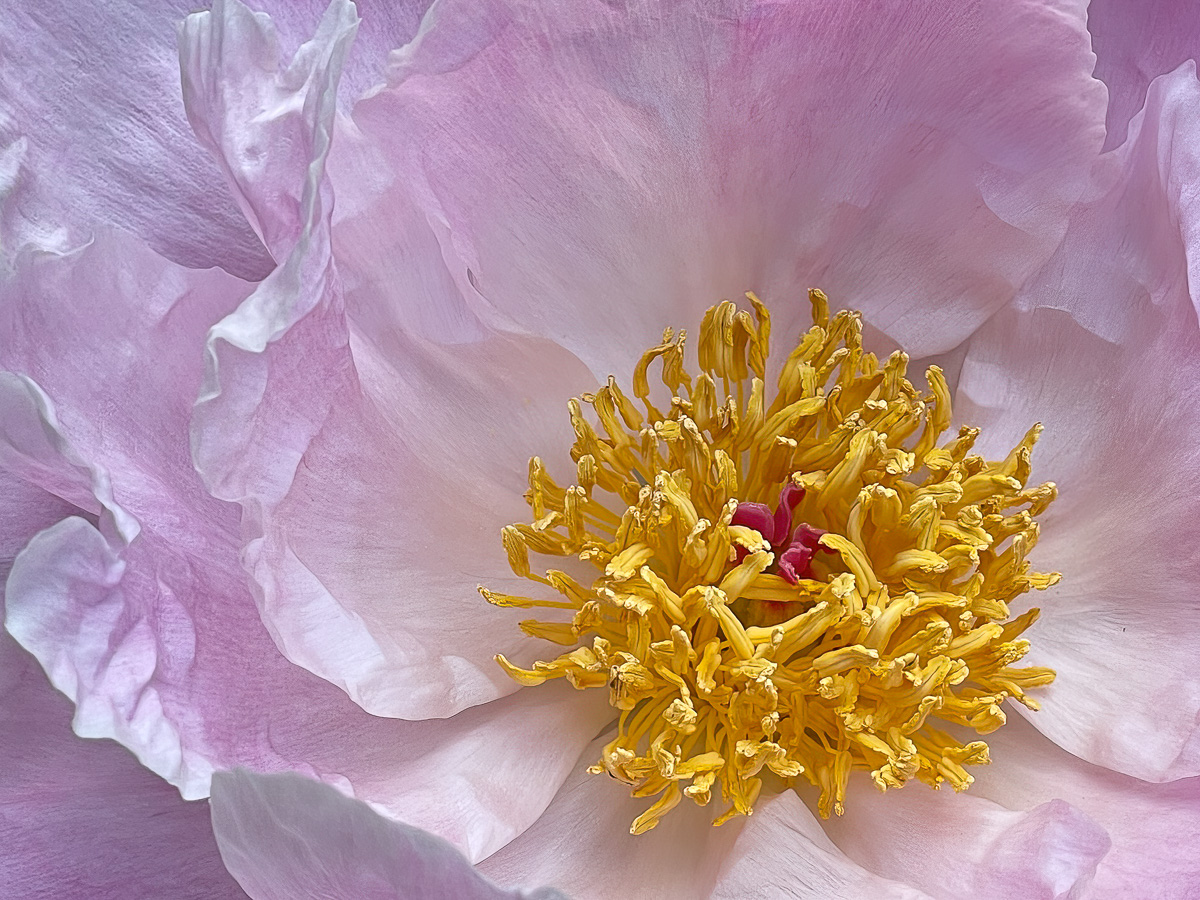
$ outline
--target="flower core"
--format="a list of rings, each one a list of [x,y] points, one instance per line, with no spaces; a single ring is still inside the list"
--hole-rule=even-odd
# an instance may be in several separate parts
[[[649,830],[685,796],[704,806],[717,784],[728,806],[713,823],[750,813],[764,786],[779,791],[805,780],[819,790],[819,814],[842,813],[849,773],[865,768],[881,791],[917,780],[964,791],[974,780],[964,766],[989,762],[984,741],[963,742],[934,723],[953,723],[986,735],[1006,722],[1001,702],[1010,697],[1036,710],[1026,691],[1053,680],[1051,669],[1013,666],[1029,649],[1019,636],[1037,619],[1037,608],[1010,620],[1009,602],[1031,588],[1046,589],[1060,576],[1030,572],[1026,556],[1039,537],[1035,519],[1057,495],[1053,483],[1026,489],[1039,424],[1000,462],[970,454],[979,429],[964,427],[939,447],[951,419],[949,390],[940,368],[927,369],[928,395],[906,379],[908,357],[899,350],[882,363],[863,349],[861,314],[843,311],[831,318],[825,294],[810,291],[814,324],[780,367],[773,398],[766,392],[770,314],[752,293],[753,317],[727,300],[705,313],[698,345],[699,376],[685,370],[684,332],[667,331],[634,369],[631,400],[612,378],[595,393],[569,402],[577,483],[560,488],[537,457],[530,461],[528,500],[533,522],[504,527],[502,539],[514,572],[557,592],[555,600],[480,591],[495,605],[561,610],[557,619],[522,621],[524,632],[573,649],[524,670],[498,655],[497,660],[523,686],[565,677],[576,689],[605,688],[618,715],[615,735],[589,772],[607,772],[655,802],[631,825],[634,834]],[[529,552],[578,559],[596,573],[590,584],[554,568],[540,575],[530,569]],[[648,370],[657,362],[666,391],[651,390]],[[599,429],[583,415],[583,403],[593,408]]]

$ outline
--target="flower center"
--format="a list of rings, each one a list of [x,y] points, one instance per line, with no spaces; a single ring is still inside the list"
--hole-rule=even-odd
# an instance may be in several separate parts
[[[807,782],[818,791],[820,815],[841,814],[850,771],[866,769],[881,791],[916,780],[963,791],[974,781],[965,766],[989,762],[984,741],[963,742],[937,725],[951,723],[986,735],[1006,722],[1001,702],[1010,697],[1036,710],[1026,691],[1054,680],[1052,669],[1014,666],[1030,646],[1018,637],[1037,619],[1037,608],[1010,619],[1009,602],[1031,588],[1046,589],[1060,575],[1031,573],[1025,557],[1038,539],[1036,517],[1057,495],[1052,482],[1026,489],[1039,424],[1000,462],[970,454],[979,431],[965,426],[939,447],[951,419],[949,388],[939,368],[929,367],[925,395],[906,379],[907,355],[898,351],[883,362],[863,350],[861,314],[842,311],[831,318],[824,294],[810,291],[814,324],[782,364],[773,398],[766,393],[770,314],[752,293],[754,317],[727,301],[707,311],[700,328],[698,377],[685,371],[684,333],[668,330],[634,369],[631,400],[614,381],[570,403],[576,484],[560,488],[536,456],[529,465],[531,523],[504,527],[502,538],[514,572],[550,589],[535,599],[479,590],[493,604],[560,611],[520,625],[526,633],[573,649],[525,670],[497,656],[506,673],[525,686],[565,677],[576,689],[606,689],[617,716],[616,733],[589,772],[606,772],[632,786],[633,796],[658,798],[631,826],[634,834],[649,830],[685,796],[704,806],[717,785],[727,806],[714,823],[749,814],[763,789],[780,790]],[[589,584],[555,568],[538,575],[530,569],[529,553],[578,558],[595,574]],[[651,390],[648,371],[657,361],[665,391]],[[599,429],[583,415],[583,402],[593,408]]]

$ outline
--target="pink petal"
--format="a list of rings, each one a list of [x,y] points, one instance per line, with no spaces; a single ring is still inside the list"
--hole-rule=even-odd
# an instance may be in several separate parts
[[[355,6],[361,19],[352,48],[345,61],[339,85],[339,102],[347,107],[363,93],[383,82],[386,63],[390,52],[405,45],[417,33],[423,17],[433,0],[355,0]],[[316,30],[319,21],[330,5],[330,0],[252,0],[251,7],[266,13],[270,16],[285,51],[290,51],[309,39]],[[186,7],[185,12],[194,11],[195,5]]]
[[[828,835],[851,859],[878,875],[913,885],[935,897],[969,897],[981,900],[1052,900],[1079,896],[1091,882],[1098,864],[1112,844],[1106,832],[1093,820],[1063,799],[1051,799],[1025,812],[1009,810],[971,793],[935,792],[917,784],[881,795],[867,777],[852,778],[844,816],[824,823]]]
[[[379,185],[401,180],[424,210],[455,284],[478,316],[492,326],[550,337],[578,355],[597,374],[624,373],[665,325],[693,326],[714,300],[753,288],[776,306],[781,334],[790,337],[807,313],[803,290],[817,283],[919,355],[952,348],[997,309],[1054,248],[1102,138],[1103,91],[1089,76],[1091,64],[1081,2],[997,4],[983,8],[936,2],[875,4],[869,16],[840,3],[643,4],[629,11],[600,4],[570,5],[549,15],[535,2],[440,3],[420,36],[394,57],[391,89],[359,102],[354,122],[375,153],[336,147],[329,163],[340,195],[359,211]],[[380,206],[375,227],[387,242],[393,228]]]
[[[37,383],[28,378],[0,370],[0,478],[4,480],[6,504],[0,510],[0,559],[7,568],[22,548],[39,531],[73,515],[86,514],[110,540],[131,541],[139,532],[139,524],[114,500],[109,477],[83,461],[59,429],[54,405]]]
[[[566,900],[558,892],[544,887],[530,892],[500,889],[483,877],[450,845],[417,829],[382,818],[363,803],[345,797],[326,786],[293,774],[261,775],[238,771],[219,773],[213,781],[213,824],[222,856],[230,872],[254,900],[294,900],[338,898],[361,900],[424,900],[429,897],[466,900]]]
[[[250,598],[238,585],[232,558],[222,567],[214,552],[201,559],[179,555],[146,531],[120,556],[83,519],[70,518],[38,535],[15,561],[8,588],[8,629],[42,663],[55,686],[76,703],[75,732],[83,737],[112,737],[131,749],[145,765],[178,787],[187,799],[206,796],[214,769],[244,765],[261,771],[298,770],[320,777],[412,824],[437,833],[476,859],[507,843],[540,815],[583,747],[611,713],[603,703],[589,703],[566,687],[525,692],[442,721],[412,722],[369,716],[331,685],[281,659],[256,618]]]
[[[70,704],[49,684],[34,659],[6,634],[0,634],[0,810],[0,881],[11,896],[67,897],[86,890],[88,897],[170,896],[200,900],[244,896],[222,865],[211,834],[207,806],[182,802],[177,793],[140,767],[127,751],[109,742],[81,741],[70,732]],[[59,468],[59,477],[49,481],[57,491],[78,497],[88,492],[87,468],[58,456],[50,435],[40,429],[12,427],[38,418],[33,413],[44,398],[33,385],[5,373],[0,376],[0,417],[7,425],[0,447],[0,582],[6,581],[14,556],[36,532],[80,511],[74,504],[16,474]]]
[[[280,64],[278,43],[270,16],[254,12],[237,0],[217,0],[212,11],[190,14],[180,28],[180,58],[185,108],[198,138],[218,156],[245,215],[276,260],[282,262],[298,242],[323,220],[317,204],[329,204],[329,196],[319,196],[341,68],[358,27],[357,12],[350,0],[333,0],[311,41],[303,45],[286,69]]]
[[[1147,4],[1133,0],[1091,0],[1088,6],[1088,29],[1092,36],[1096,60],[1095,74],[1109,89],[1106,149],[1118,146],[1125,140],[1130,120],[1142,109],[1149,84],[1158,76],[1170,72],[1189,59],[1196,59],[1200,49],[1200,8],[1187,0],[1167,0]]]
[[[372,344],[354,342],[357,379],[339,388],[321,432],[308,444],[289,490],[277,506],[262,505],[263,536],[249,545],[247,561],[262,592],[263,613],[288,658],[340,685],[371,713],[416,718],[447,715],[516,690],[492,657],[499,651],[528,663],[548,645],[522,635],[515,610],[492,607],[479,597],[477,585],[523,596],[536,586],[511,574],[500,538],[501,526],[530,517],[523,499],[530,455],[545,453],[549,464],[569,461],[570,431],[565,398],[595,384],[574,358],[541,341],[496,339],[438,349],[416,339],[387,359]],[[277,399],[294,397],[291,389],[279,389]],[[563,563],[549,558],[541,567]]]
[[[38,486],[13,475],[9,469],[7,442],[0,445],[0,495],[6,500],[0,507],[0,586],[6,581],[12,563],[19,551],[35,533],[79,511],[76,507]],[[1,384],[5,376],[0,376]]]
[[[735,820],[717,829],[711,826],[716,807],[699,808],[687,800],[666,815],[655,829],[635,837],[628,832],[631,823],[651,802],[630,798],[628,788],[604,776],[590,775],[583,769],[600,754],[603,738],[590,747],[545,814],[524,834],[479,865],[482,871],[502,885],[552,883],[575,898],[639,896],[685,900],[701,897],[783,897],[818,900],[867,897],[895,900],[927,900],[923,894],[866,872],[836,849],[823,834],[819,825],[794,795],[766,800],[749,820]]]
[[[1024,721],[1013,717],[1009,724],[988,738],[994,764],[977,772],[977,783],[971,791],[1013,808],[1028,808],[1062,796],[1108,831],[1113,848],[1100,860],[1088,898],[1131,897],[1162,898],[1185,897],[1200,881],[1200,778],[1187,778],[1165,784],[1151,784],[1082,761],[1062,750]]]
[[[69,0],[47,0],[32,7],[15,3],[0,21],[0,57],[7,62],[0,76],[0,146],[23,140],[24,171],[19,194],[6,196],[6,245],[14,248],[30,240],[59,247],[78,246],[97,225],[117,225],[131,230],[168,258],[197,268],[218,265],[244,277],[261,278],[274,265],[226,190],[220,189],[221,170],[194,135],[179,101],[178,23],[198,5],[190,0],[127,0],[82,6]],[[359,2],[363,20],[341,87],[346,101],[381,80],[388,51],[404,45],[415,33],[429,0],[379,3]],[[271,14],[285,47],[296,47],[313,31],[327,0],[254,0],[254,6]]]
[[[300,49],[289,68],[281,64],[269,19],[232,0],[209,13],[196,13],[185,22],[181,35],[188,113],[200,134],[219,155],[248,215],[281,263],[234,312],[214,326],[208,337],[205,382],[198,400],[192,438],[196,466],[216,495],[237,501],[259,492],[282,497],[308,441],[318,432],[332,402],[325,386],[351,376],[346,347],[348,335],[341,318],[341,291],[329,247],[328,214],[334,200],[323,168],[329,145],[341,64],[358,22],[349,0],[334,0],[316,37]],[[281,381],[296,389],[303,402],[276,396]],[[280,114],[267,118],[258,114],[263,103],[282,108]],[[286,335],[290,342],[265,353],[270,345]]]
[[[169,264],[125,234],[101,232],[90,245],[68,254],[27,253],[18,258],[16,269],[4,285],[4,301],[0,306],[0,367],[30,376],[56,402],[57,410],[46,409],[39,390],[19,403],[25,419],[8,419],[9,435],[38,466],[21,470],[27,479],[51,478],[56,467],[71,470],[74,487],[55,481],[52,490],[82,508],[99,513],[101,507],[86,495],[99,490],[106,509],[117,504],[86,463],[98,462],[120,487],[119,503],[140,518],[145,512],[178,523],[210,500],[193,474],[186,438],[192,403],[201,381],[203,335],[211,323],[236,306],[249,286],[219,270],[195,271]],[[38,423],[41,418],[61,419],[69,438],[57,439]],[[131,541],[137,530],[121,526],[123,539]],[[221,510],[217,521],[231,522],[229,510]],[[187,545],[186,528],[178,537]]]
[[[610,714],[568,690],[527,692],[453,719],[424,724],[370,717],[336,687],[280,657],[256,609],[237,555],[238,510],[207,495],[192,467],[185,434],[192,399],[202,376],[203,334],[210,323],[238,301],[247,288],[223,272],[198,272],[173,266],[121,235],[101,235],[91,246],[66,257],[26,256],[6,286],[0,363],[36,376],[57,401],[57,413],[32,381],[0,376],[0,465],[26,483],[67,500],[79,513],[38,534],[17,560],[9,581],[8,626],[77,705],[76,730],[80,735],[114,737],[189,797],[204,796],[215,768],[300,769],[336,783],[480,856],[510,840],[542,811],[577,756]]]
[[[655,829],[635,837],[628,832],[631,824],[653,801],[631,799],[628,787],[605,775],[591,775],[584,769],[598,758],[605,739],[601,737],[586,750],[548,809],[525,833],[480,864],[481,871],[501,885],[552,884],[575,898],[653,897],[668,900],[709,896],[737,837],[737,826],[711,827],[712,813],[687,801],[668,814]]]
[[[453,344],[479,340],[489,335],[466,298],[474,293],[468,273],[451,251],[446,224],[422,209],[412,184],[387,161],[376,142],[366,137],[351,123],[340,119],[331,153],[329,174],[338,199],[333,214],[333,244],[343,285],[347,313],[359,331],[386,347],[389,334],[409,334],[438,343]]]
[[[139,766],[127,751],[110,742],[82,741],[69,731],[70,704],[50,686],[34,660],[6,634],[0,634],[0,767],[5,775],[0,781],[0,880],[8,897],[89,898],[171,897],[183,900],[229,900],[245,896],[223,866],[211,830],[207,804],[184,802],[173,789]]]
[[[930,900],[929,896],[914,886],[878,876],[848,857],[832,843],[817,820],[795,793],[784,793],[760,803],[744,826],[731,852],[712,895],[714,899],[738,900],[751,896],[810,898],[821,900],[871,898],[881,900]]]
[[[1061,496],[1044,518],[1034,564],[1063,571],[1063,583],[1036,600],[1044,615],[1028,634],[1034,648],[1026,660],[1057,669],[1058,679],[1037,696],[1044,710],[1030,717],[1035,726],[1061,746],[1088,761],[1155,782],[1200,773],[1200,651],[1195,638],[1200,557],[1195,524],[1195,498],[1200,491],[1200,394],[1200,332],[1190,288],[1200,274],[1193,248],[1200,246],[1200,221],[1194,185],[1200,176],[1200,87],[1191,64],[1151,85],[1146,116],[1135,120],[1130,140],[1102,172],[1108,191],[1074,217],[1061,250],[1023,293],[1017,307],[999,316],[973,339],[960,380],[958,415],[985,428],[986,452],[1004,452],[1035,419],[1047,427],[1035,456],[1034,478],[1057,481]]]
[[[252,113],[258,99],[294,89],[295,76],[270,74],[274,51],[264,24],[230,4],[223,14],[191,19],[188,28],[192,113],[234,162],[244,159],[246,143],[282,141],[285,156],[272,168],[230,169],[275,253],[288,258],[237,311],[216,326],[209,337],[209,371],[192,429],[197,466],[214,493],[247,508],[245,561],[256,581],[264,619],[285,656],[343,688],[371,713],[417,718],[445,716],[516,689],[492,659],[498,651],[529,661],[536,643],[520,634],[512,613],[487,607],[475,589],[481,583],[518,593],[527,586],[510,573],[498,533],[503,525],[528,515],[522,499],[529,457],[538,452],[565,457],[571,436],[563,401],[593,383],[576,358],[545,342],[459,334],[453,346],[429,345],[393,320],[347,321],[328,235],[331,188],[320,175],[332,120],[330,97],[346,35],[354,27],[348,11],[335,5],[312,46],[292,65],[316,67],[291,103],[296,115],[264,126]],[[263,127],[283,129],[281,135],[259,134]]]
[[[262,276],[272,263],[225,190],[219,189],[220,172],[194,137],[180,107],[175,24],[194,5],[188,0],[143,0],[83,5],[64,0],[35,4],[9,4],[0,20],[0,56],[5,62],[0,79],[0,146],[20,138],[24,145],[20,191],[6,202],[4,232],[9,249],[30,242],[64,248],[85,242],[94,227],[108,224],[129,228],[172,259],[196,266],[222,265],[239,274]]]

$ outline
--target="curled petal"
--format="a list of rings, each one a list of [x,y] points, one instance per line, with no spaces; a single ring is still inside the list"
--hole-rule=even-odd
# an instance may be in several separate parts
[[[1099,862],[1089,896],[1102,897],[1142,896],[1167,898],[1187,895],[1188,889],[1200,882],[1200,777],[1186,778],[1163,784],[1151,784],[1083,761],[1059,748],[1023,720],[1016,719],[988,738],[994,764],[980,771],[972,792],[1014,809],[1027,809],[1063,796],[1109,833],[1113,847]]]
[[[467,900],[566,900],[556,891],[545,887],[529,891],[499,889],[478,873],[450,844],[415,828],[383,818],[364,803],[343,796],[332,788],[294,774],[257,775],[242,770],[218,773],[213,783],[213,826],[225,865],[253,900],[303,900],[335,897],[410,900],[439,897]]]
[[[71,897],[82,891],[91,897],[171,896],[186,900],[232,900],[244,896],[222,864],[211,829],[207,804],[184,802],[172,788],[144,769],[125,749],[109,741],[84,741],[72,734],[70,703],[49,685],[35,660],[6,634],[0,635],[0,762],[5,777],[0,781],[0,840],[5,848],[0,858],[0,878],[8,895],[26,897]]]
[[[824,823],[831,838],[850,858],[874,873],[915,886],[937,897],[977,897],[988,900],[1079,896],[1091,883],[1098,866],[1112,844],[1107,832],[1095,820],[1062,799],[1051,799],[1027,810],[1009,810],[970,791],[962,794],[911,788],[879,793],[867,779],[852,779],[845,815]],[[1019,765],[1019,758],[1005,762]]]
[[[1105,149],[1110,149],[1124,142],[1131,119],[1142,109],[1150,83],[1157,77],[1172,71],[1189,59],[1196,59],[1200,51],[1200,8],[1186,0],[1161,0],[1147,5],[1136,0],[1091,0],[1088,5],[1088,26],[1096,56],[1095,76],[1107,86],[1109,93]]]
[[[199,139],[218,156],[248,220],[277,261],[283,261],[301,237],[324,221],[319,206],[330,202],[328,194],[320,197],[324,158],[328,151],[333,112],[336,108],[338,79],[358,25],[356,10],[350,0],[333,0],[312,39],[301,47],[288,67],[281,65],[273,22],[267,14],[255,13],[238,0],[217,0],[212,11],[189,15],[180,28],[180,55],[185,109]]]
[[[262,278],[274,263],[240,212],[232,194],[220,187],[222,167],[196,139],[179,99],[178,23],[199,5],[189,0],[122,0],[83,7],[68,0],[48,0],[33,7],[17,3],[6,5],[0,28],[0,149],[0,195],[6,198],[3,227],[6,250],[29,243],[63,250],[84,243],[95,228],[115,225],[133,232],[169,259],[193,267],[220,266],[244,278]],[[381,81],[388,51],[403,46],[416,32],[429,0],[371,4],[341,84],[343,103]],[[270,15],[284,47],[296,47],[310,35],[328,4],[326,0],[252,0],[253,7]],[[63,47],[88,63],[82,66],[63,61]],[[14,184],[3,186],[10,168]]]
[[[270,270],[270,260],[227,191],[220,189],[220,171],[196,140],[180,107],[176,25],[192,4],[177,1],[131,0],[83,7],[65,0],[32,6],[7,4],[0,25],[0,57],[6,61],[0,76],[0,147],[20,140],[23,150],[17,191],[7,195],[3,226],[6,249],[30,243],[61,250],[80,245],[96,227],[119,226],[139,234],[157,250],[182,263],[199,266],[221,265],[244,276],[261,276]],[[72,65],[63,55],[66,48],[86,65]]]

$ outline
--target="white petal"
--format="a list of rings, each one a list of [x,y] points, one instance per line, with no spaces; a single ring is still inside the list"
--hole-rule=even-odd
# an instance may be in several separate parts
[[[502,890],[488,882],[450,845],[426,832],[382,818],[363,803],[345,797],[331,788],[293,774],[256,775],[243,771],[217,773],[212,798],[214,831],[226,866],[253,900],[327,900],[333,898],[416,900],[443,898],[458,900],[565,900],[558,892],[545,888],[531,891]]]

